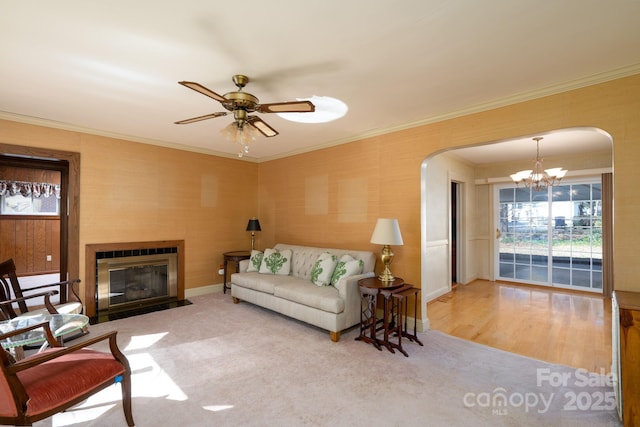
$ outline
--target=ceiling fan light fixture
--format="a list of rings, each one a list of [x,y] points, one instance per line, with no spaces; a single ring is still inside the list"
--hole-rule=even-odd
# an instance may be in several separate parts
[[[249,144],[256,139],[256,135],[260,133],[266,137],[278,136],[279,132],[259,117],[249,113],[293,113],[297,114],[302,113],[312,113],[316,110],[314,104],[308,100],[301,100],[261,104],[257,97],[243,90],[250,80],[246,75],[237,74],[231,77],[238,90],[227,93],[223,96],[195,82],[183,81],[177,82],[186,87],[209,97],[219,102],[227,110],[233,113],[235,120],[220,131],[221,135],[227,140],[238,143],[241,147],[238,156],[242,157],[249,152]],[[177,124],[187,124],[222,116],[228,112],[218,112],[175,122]],[[342,115],[346,114],[346,104],[343,111]]]
[[[240,149],[238,153],[238,157],[242,157],[249,152],[249,146],[251,142],[255,141],[257,132],[255,128],[246,122],[241,122],[241,123],[234,121],[220,130],[220,134],[226,139],[232,142],[240,144]]]
[[[348,111],[348,106],[342,101],[338,99],[326,96],[317,96],[315,95],[309,98],[298,98],[297,101],[311,101],[315,107],[315,111],[302,114],[298,113],[277,113],[277,115],[286,120],[301,123],[324,123],[333,121],[345,116]]]

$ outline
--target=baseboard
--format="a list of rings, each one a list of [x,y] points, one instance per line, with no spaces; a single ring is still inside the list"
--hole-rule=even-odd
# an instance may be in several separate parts
[[[428,319],[418,319],[416,324],[416,319],[410,316],[406,318],[407,322],[407,329],[412,332],[415,323],[417,332],[423,332],[430,329],[430,324]],[[381,309],[377,309],[377,315],[379,319],[383,319],[383,312]]]
[[[427,303],[443,295],[447,294],[451,290],[448,288],[441,288],[437,290],[436,290],[425,295],[425,299]]]
[[[430,328],[430,322],[428,318],[429,317],[422,319],[421,319],[418,324],[418,328],[417,328],[419,332],[423,332],[429,330]]]
[[[214,293],[223,293],[223,284],[222,283],[218,284],[210,285],[194,288],[185,289],[185,298],[190,298],[203,295]]]

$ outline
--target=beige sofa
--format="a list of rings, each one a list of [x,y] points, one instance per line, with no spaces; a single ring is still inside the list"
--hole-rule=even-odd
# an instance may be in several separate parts
[[[246,301],[269,309],[329,331],[332,341],[337,342],[340,337],[340,332],[360,322],[361,299],[357,281],[362,278],[373,277],[376,259],[374,252],[353,250],[312,247],[283,244],[277,244],[273,249],[285,253],[291,249],[290,271],[288,275],[247,272],[250,260],[240,261],[239,272],[231,275],[231,294],[235,303]],[[340,278],[334,285],[318,286],[311,281],[312,270],[319,256],[327,252],[339,258],[346,254],[362,262],[362,273]]]

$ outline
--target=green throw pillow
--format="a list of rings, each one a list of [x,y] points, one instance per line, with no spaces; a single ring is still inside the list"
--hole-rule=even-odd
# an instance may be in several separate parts
[[[336,266],[331,279],[331,285],[335,286],[342,277],[347,277],[362,274],[364,263],[362,260],[355,259],[349,255],[346,254],[341,257]]]
[[[276,249],[265,249],[262,261],[260,266],[259,273],[266,274],[289,275],[291,267],[291,259],[292,251],[288,249],[280,251]]]
[[[260,268],[262,262],[263,256],[263,251],[253,250],[251,252],[250,261],[247,270],[247,272],[258,272]]]
[[[318,286],[331,286],[331,278],[338,261],[336,256],[326,252],[318,257],[311,271],[311,281]]]

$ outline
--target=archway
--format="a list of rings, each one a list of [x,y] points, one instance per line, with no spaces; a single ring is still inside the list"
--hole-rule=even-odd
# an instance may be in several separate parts
[[[459,283],[468,283],[477,278],[494,279],[493,262],[493,229],[491,207],[491,189],[494,184],[509,181],[509,175],[519,170],[528,169],[535,154],[529,142],[534,136],[543,136],[547,142],[543,155],[551,168],[553,161],[561,161],[569,171],[566,177],[584,174],[599,174],[613,171],[613,147],[611,135],[598,128],[583,127],[548,131],[470,146],[444,150],[431,155],[424,160],[421,166],[421,258],[422,307],[425,313],[422,320],[424,329],[429,328],[427,302],[451,291],[450,200],[450,182],[457,182],[461,187],[460,225],[458,237]]]

